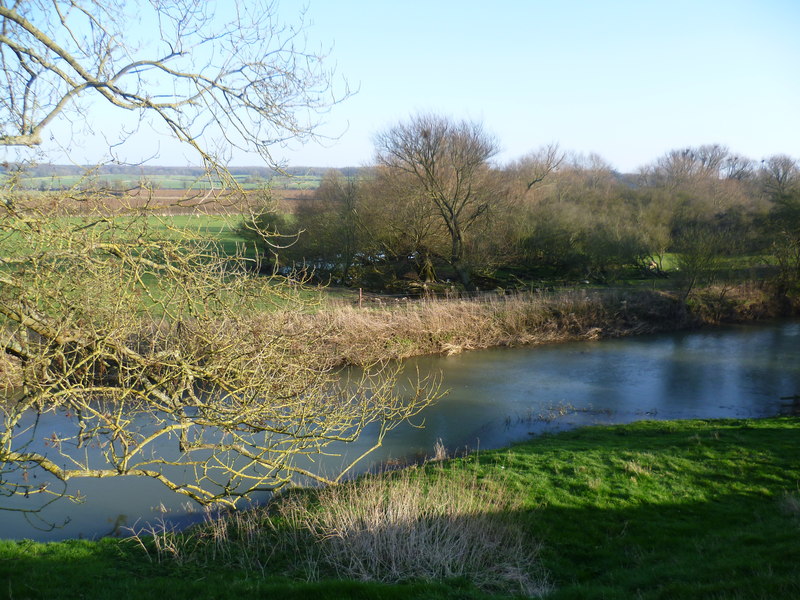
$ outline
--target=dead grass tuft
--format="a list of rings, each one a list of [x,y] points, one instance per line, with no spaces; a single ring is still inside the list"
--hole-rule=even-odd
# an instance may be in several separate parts
[[[304,504],[284,504],[281,509],[288,520],[301,521],[315,542],[320,564],[341,577],[367,581],[396,582],[418,579],[429,580],[464,577],[483,589],[536,596],[550,590],[537,561],[538,547],[531,543],[527,534],[507,519],[517,507],[513,496],[505,487],[483,483],[463,470],[454,472],[437,467],[423,479],[412,469],[363,479],[355,483],[323,489],[319,497],[319,507],[310,509]]]
[[[796,518],[800,518],[800,493],[787,493],[780,499],[780,506],[783,513]]]
[[[625,471],[633,475],[640,476],[647,476],[651,474],[650,468],[641,464],[635,460],[627,460],[623,462],[623,467]]]

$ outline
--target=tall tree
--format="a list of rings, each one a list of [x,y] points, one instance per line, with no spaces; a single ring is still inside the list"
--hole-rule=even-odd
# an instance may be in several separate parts
[[[446,259],[457,273],[461,281],[469,290],[472,286],[471,273],[466,254],[465,237],[471,228],[491,207],[493,189],[488,162],[498,151],[496,142],[484,129],[481,124],[467,121],[455,121],[436,114],[420,114],[381,133],[376,137],[377,163],[386,168],[410,174],[415,184],[420,187],[425,199],[435,207],[436,212],[448,231],[450,239],[450,250]]]

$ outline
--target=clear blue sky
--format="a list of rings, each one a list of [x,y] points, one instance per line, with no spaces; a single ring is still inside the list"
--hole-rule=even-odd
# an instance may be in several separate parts
[[[515,159],[546,143],[557,142],[565,149],[583,153],[596,152],[621,171],[633,170],[674,148],[711,143],[725,144],[734,151],[756,159],[781,152],[800,158],[800,0],[667,0],[663,1],[541,0],[407,0],[403,2],[375,0],[309,0],[309,38],[312,44],[332,45],[330,64],[360,92],[327,114],[324,132],[343,135],[322,148],[313,144],[284,155],[292,165],[336,166],[359,165],[371,162],[374,134],[414,113],[431,111],[455,117],[481,120],[501,145],[500,161]],[[299,3],[284,1],[281,11],[289,20]]]
[[[800,159],[800,0],[404,0],[307,0],[308,41],[311,48],[331,48],[327,64],[359,92],[327,113],[320,133],[339,138],[275,153],[291,165],[333,167],[368,165],[372,160],[374,134],[418,112],[434,112],[451,117],[478,120],[496,137],[502,150],[496,159],[502,164],[555,141],[563,149],[585,154],[596,152],[619,171],[632,171],[673,149],[716,142],[756,160],[781,152]],[[120,114],[97,106],[90,111],[92,123],[106,138],[74,135],[69,154],[73,160],[90,163],[99,160],[98,148],[106,149],[120,123]],[[193,161],[191,153],[143,130],[124,159],[136,161],[155,155],[154,164],[183,166]],[[296,23],[304,1],[281,0],[280,15],[288,23]],[[258,156],[236,155],[233,165],[257,165]]]

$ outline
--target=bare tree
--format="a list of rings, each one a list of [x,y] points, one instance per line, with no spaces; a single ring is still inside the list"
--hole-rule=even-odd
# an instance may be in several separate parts
[[[672,150],[657,160],[653,166],[647,170],[648,176],[648,184],[671,189],[679,189],[700,181],[716,180],[720,179],[731,156],[730,152],[726,147],[715,144]]]
[[[721,173],[724,178],[739,181],[749,181],[754,175],[755,167],[755,163],[752,159],[734,154],[729,154],[723,163]]]
[[[300,315],[308,308],[294,282],[278,277],[261,277],[242,255],[225,253],[213,236],[178,228],[171,219],[159,216],[164,206],[152,188],[135,196],[114,196],[81,180],[73,189],[50,192],[26,189],[24,172],[9,167],[2,181],[0,217],[0,371],[5,393],[0,403],[0,490],[13,510],[34,511],[42,506],[34,501],[70,495],[65,483],[78,477],[145,476],[202,503],[233,503],[257,490],[277,490],[298,475],[335,483],[360,457],[327,478],[303,462],[330,451],[331,444],[355,440],[368,425],[374,429],[378,446],[388,430],[418,412],[435,397],[435,388],[417,382],[407,394],[397,392],[397,372],[377,366],[355,382],[344,380],[324,351],[323,332]],[[229,143],[257,150],[271,163],[270,144],[314,134],[306,114],[330,105],[327,74],[318,70],[318,58],[296,46],[297,31],[275,29],[272,6],[253,2],[67,0],[0,2],[0,51],[6,92],[0,102],[0,127],[3,145],[37,145],[47,127],[73,106],[75,124],[91,117],[94,104],[80,105],[82,97],[92,95],[120,109],[153,115],[168,126],[174,137],[194,148],[219,183],[234,182],[218,155],[208,150],[202,135],[216,129]],[[128,16],[149,10],[157,42],[138,47],[128,36]],[[193,202],[194,215],[206,204]]]
[[[331,95],[330,74],[322,68],[323,56],[305,49],[301,27],[285,27],[278,23],[274,3],[262,1],[152,0],[3,0],[0,4],[0,88],[0,145],[35,146],[42,143],[45,130],[58,118],[71,116],[78,124],[88,126],[85,112],[94,100],[161,122],[175,138],[193,147],[210,165],[217,166],[223,157],[212,152],[206,143],[212,135],[224,141],[223,154],[236,147],[257,152],[270,164],[275,163],[271,149],[274,144],[313,136],[316,115],[338,100]]]
[[[760,175],[763,186],[768,195],[774,198],[779,198],[787,194],[795,186],[800,185],[800,166],[796,160],[789,156],[781,154],[782,155],[774,155],[762,161]]]
[[[362,184],[364,199],[361,214],[365,237],[376,254],[382,254],[399,263],[409,259],[413,262],[419,276],[425,282],[435,281],[436,273],[433,258],[446,255],[449,244],[449,235],[436,208],[418,184],[413,174],[378,166]]]
[[[426,200],[432,204],[447,229],[450,239],[450,251],[446,259],[455,270],[463,284],[469,289],[472,285],[470,271],[465,254],[465,236],[469,230],[489,209],[494,189],[490,182],[488,161],[497,153],[497,145],[493,138],[484,131],[482,124],[465,121],[456,122],[438,115],[422,113],[381,133],[376,137],[377,159],[378,164],[392,170],[408,173],[423,192]]]
[[[562,151],[557,143],[552,143],[542,147],[511,164],[507,169],[513,177],[521,183],[525,192],[529,192],[544,181],[550,174],[556,171],[566,158],[566,153]]]

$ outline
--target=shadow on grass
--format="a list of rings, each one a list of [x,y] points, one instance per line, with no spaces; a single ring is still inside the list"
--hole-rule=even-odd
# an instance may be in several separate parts
[[[800,546],[797,542],[800,526],[798,516],[782,512],[777,497],[721,496],[709,501],[608,509],[551,506],[504,515],[544,543],[541,558],[555,590],[548,598],[562,599],[619,598],[673,599],[678,598],[800,598]],[[491,598],[464,580],[396,585],[327,580],[309,583],[224,569],[188,567],[151,563],[127,544],[111,539],[94,543],[77,541],[31,546],[31,552],[16,552],[12,558],[0,560],[0,581],[5,581],[0,598],[160,598],[241,598],[246,597],[319,598]]]
[[[230,569],[197,568],[152,563],[130,545],[122,541],[108,538],[97,542],[73,541],[44,544],[20,542],[0,542],[0,598],[16,599],[69,599],[116,600],[160,598],[196,600],[203,599],[281,598],[281,600],[313,598],[319,600],[342,598],[379,599],[431,598],[436,599],[480,599],[488,597],[463,580],[444,583],[424,583],[396,586],[348,581],[299,582],[278,576],[261,576]]]
[[[547,507],[531,517],[531,526],[543,542],[542,561],[551,574],[555,590],[553,598],[782,598],[800,598],[800,543],[800,520],[783,512],[777,499],[742,496],[721,496],[708,501],[666,505],[662,504],[614,509]]]
[[[543,543],[542,564],[550,573],[556,590],[552,598],[800,598],[800,448],[797,417],[759,420],[726,420],[638,423],[622,426],[582,429],[541,438],[481,457],[481,468],[487,471],[503,466],[520,487],[527,485],[528,505],[538,508],[518,517]],[[515,473],[536,473],[534,478],[516,477]]]

